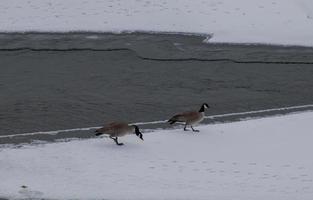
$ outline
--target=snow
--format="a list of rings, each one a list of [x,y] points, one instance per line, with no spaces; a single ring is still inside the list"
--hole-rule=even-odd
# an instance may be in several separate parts
[[[37,198],[56,199],[170,199],[261,200],[267,199],[284,200],[311,200],[313,196],[313,186],[312,131],[313,111],[295,114],[222,124],[199,125],[200,133],[184,132],[181,128],[169,130],[156,130],[150,133],[144,133],[144,143],[133,134],[119,139],[125,146],[117,146],[109,138],[96,138],[65,141],[54,143],[25,145],[18,147],[0,147],[0,197],[15,199]],[[21,188],[24,184],[28,188]]]
[[[263,43],[268,44],[291,45],[313,46],[313,0],[307,0],[196,0],[109,0],[107,1],[95,0],[0,0],[0,31],[4,32],[35,31],[51,31],[55,32],[82,31],[112,32],[131,31],[174,32],[184,33],[207,34],[214,35],[208,42],[227,43]]]

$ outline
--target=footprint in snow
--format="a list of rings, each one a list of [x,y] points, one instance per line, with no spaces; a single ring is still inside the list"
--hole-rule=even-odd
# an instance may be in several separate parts
[[[23,185],[19,191],[19,195],[20,194],[24,197],[22,198],[31,199],[41,199],[41,198],[43,195],[43,193],[39,191],[30,190],[27,186]]]
[[[305,169],[305,168],[301,166],[302,167],[298,167],[299,170]]]
[[[304,182],[313,182],[313,180],[311,179],[304,179],[300,181]]]

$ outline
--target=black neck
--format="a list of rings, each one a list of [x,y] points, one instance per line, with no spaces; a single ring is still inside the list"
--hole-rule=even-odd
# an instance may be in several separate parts
[[[135,130],[136,135],[137,134],[140,133],[139,130],[138,126],[134,125],[133,126]]]
[[[200,113],[205,111],[204,105],[202,105],[199,111]]]

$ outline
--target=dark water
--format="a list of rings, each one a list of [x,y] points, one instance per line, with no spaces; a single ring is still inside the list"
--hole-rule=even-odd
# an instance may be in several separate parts
[[[206,115],[265,109],[270,108],[309,104],[313,103],[313,48],[243,45],[206,44],[202,42],[205,38],[198,36],[191,36],[158,34],[119,34],[121,35],[88,33],[54,34],[28,34],[0,34],[0,135],[18,134],[27,132],[44,131],[82,127],[98,126],[112,120],[122,120],[132,122],[150,121],[168,119],[174,112],[193,109],[198,109],[201,103],[206,102],[212,107]],[[87,131],[59,137],[88,136],[93,134]],[[37,136],[32,139],[45,139],[46,136]],[[2,143],[13,141],[9,139],[0,139]],[[23,142],[24,137],[14,139]]]

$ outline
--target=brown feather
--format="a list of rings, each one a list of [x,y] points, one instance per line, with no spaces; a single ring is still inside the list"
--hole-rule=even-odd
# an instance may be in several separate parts
[[[197,123],[201,121],[202,121],[204,115],[201,113],[194,111],[187,111],[189,112],[185,112],[174,115],[169,121],[172,124],[176,122],[186,122],[187,125]]]
[[[97,134],[95,135],[100,135],[105,134],[109,135],[113,137],[118,137],[123,136],[127,134],[133,130],[133,128],[126,123],[122,122],[112,122],[95,131]]]

